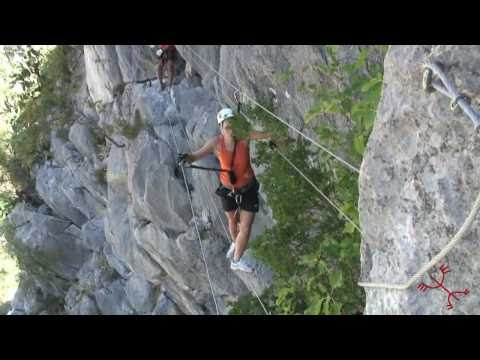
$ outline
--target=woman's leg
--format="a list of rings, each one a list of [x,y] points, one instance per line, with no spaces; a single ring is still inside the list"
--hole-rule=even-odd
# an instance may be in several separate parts
[[[169,71],[169,87],[171,88],[173,85],[175,78],[175,61],[171,59],[170,59],[168,63]]]
[[[162,91],[164,88],[163,81],[164,67],[164,63],[163,59],[159,59],[159,62],[157,68],[157,78],[158,78]]]
[[[231,237],[231,242],[235,242],[239,232],[238,225],[240,221],[240,217],[238,213],[239,212],[233,211],[229,212],[225,212],[226,215],[228,220],[228,226]]]
[[[246,249],[248,244],[249,239],[251,232],[251,228],[255,217],[255,213],[242,210],[240,212],[240,230],[236,238],[234,261],[239,261]]]
[[[166,55],[168,60],[167,67],[168,65],[169,75],[169,87],[171,88],[173,85],[175,78],[175,71],[176,55],[177,49],[173,46],[167,50],[167,54]]]

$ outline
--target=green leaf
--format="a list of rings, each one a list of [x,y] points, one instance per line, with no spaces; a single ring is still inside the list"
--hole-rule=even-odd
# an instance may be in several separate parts
[[[308,279],[306,285],[306,290],[309,292],[313,291],[314,288],[317,282],[317,279],[314,277],[312,277]]]
[[[366,62],[369,52],[370,51],[366,48],[365,48],[361,50],[358,58],[356,64],[357,68],[360,68],[364,66]]]
[[[323,308],[322,313],[326,315],[330,315],[330,297],[328,297],[324,300],[323,304]]]
[[[376,116],[376,112],[375,111],[371,111],[367,113],[363,120],[364,120],[363,122],[365,133],[366,131],[368,135],[370,133],[373,127],[373,124]]]
[[[310,108],[310,109],[305,116],[305,121],[307,124],[313,119],[320,113],[323,112],[324,106],[324,104],[322,100],[321,100],[317,102]]]
[[[326,287],[321,283],[317,283],[317,287],[319,292],[323,294],[326,294],[328,292]]]
[[[370,91],[373,87],[377,86],[383,82],[383,78],[381,77],[374,77],[372,78],[362,86],[361,91],[365,93],[366,92]]]
[[[319,260],[317,263],[317,267],[319,274],[322,274],[326,272],[328,268],[326,262],[322,260]]]
[[[317,107],[313,107],[313,108],[316,113],[314,114],[322,113],[320,112],[329,113],[341,113],[342,106],[341,101],[339,98],[334,98],[330,99],[326,99],[322,100],[319,102]]]
[[[305,310],[304,314],[307,315],[317,315],[321,314],[322,310],[322,306],[325,299],[326,298],[321,298],[317,297],[313,303]]]
[[[331,311],[332,309],[332,314],[337,315],[341,315],[341,311],[343,306],[342,304],[337,302],[338,303],[333,303],[332,306]]]
[[[361,134],[360,136],[356,136],[354,139],[354,144],[353,142],[354,149],[359,155],[363,155],[365,147],[364,137]]]
[[[337,56],[339,45],[327,45],[326,48],[327,52],[333,57],[336,58]]]
[[[351,234],[355,232],[356,230],[354,226],[351,222],[346,222],[344,226],[343,232],[347,234]]]
[[[329,279],[330,285],[333,289],[341,287],[343,284],[343,276],[341,272],[337,271],[329,274]]]

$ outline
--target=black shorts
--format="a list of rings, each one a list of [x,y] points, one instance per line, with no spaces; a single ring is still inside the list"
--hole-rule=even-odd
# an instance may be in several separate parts
[[[259,209],[259,185],[258,181],[254,178],[253,183],[254,184],[246,185],[250,187],[246,192],[242,193],[236,193],[241,196],[236,198],[235,200],[235,196],[229,196],[230,190],[220,185],[216,192],[216,194],[220,196],[222,204],[223,210],[226,212],[230,212],[235,211],[238,209],[254,213],[258,213]]]

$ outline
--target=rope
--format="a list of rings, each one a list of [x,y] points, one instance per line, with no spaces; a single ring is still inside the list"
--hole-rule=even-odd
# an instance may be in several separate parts
[[[458,92],[437,63],[428,61],[424,66],[425,70],[423,80],[423,89],[430,92],[432,88],[451,99],[451,109],[454,110],[458,104],[464,112],[473,122],[476,129],[480,126],[480,115],[472,109],[466,96]],[[408,288],[417,281],[443,258],[447,255],[450,250],[458,243],[469,229],[473,222],[480,208],[480,192],[468,216],[463,224],[456,234],[444,248],[405,283],[403,284],[369,283],[359,282],[357,285],[368,288],[382,288],[396,290],[404,290]],[[432,73],[438,76],[441,81],[441,84],[432,79]]]
[[[390,284],[382,283],[367,283],[361,282],[357,284],[360,286],[370,288],[382,288],[396,290],[404,290],[410,287],[414,283],[418,281],[423,275],[439,262],[442,258],[446,256],[451,249],[461,240],[464,235],[469,229],[473,222],[480,208],[480,192],[469,214],[464,223],[456,234],[452,239],[431,261],[426,264],[414,275],[407,282],[403,284],[394,285]]]
[[[352,220],[332,201],[306,176],[303,172],[299,169],[282,153],[277,149],[275,149],[280,156],[291,166],[314,188],[329,204],[333,207],[349,222],[353,225],[356,230],[358,230],[361,235],[363,235],[362,232],[356,223]]]
[[[207,277],[212,295],[216,310],[218,316],[219,314],[219,310],[210,276],[204,250],[201,239],[200,233],[198,227],[197,221],[194,210],[189,187],[186,178],[185,173],[183,167],[181,167],[182,172],[185,185],[193,217],[196,231],[201,250],[203,261],[205,265]],[[171,135],[173,139],[177,153],[181,153],[180,152],[173,133],[173,126],[169,117],[169,119]]]
[[[360,174],[360,170],[346,161],[335,154],[325,147],[314,140],[313,139],[294,127],[290,124],[257,102],[251,97],[247,94],[239,89],[224,77],[216,70],[205,60],[188,45],[184,45],[187,48],[204,63],[224,81],[239,93],[243,93],[244,97],[248,99],[253,103],[288,127],[296,133],[304,138],[334,158],[352,171]]]
[[[231,237],[228,232],[225,224],[221,216],[221,213],[212,196],[211,192],[208,192],[210,201],[215,209],[215,213],[217,218],[219,219],[221,223],[227,239],[231,241],[230,239]],[[259,302],[266,315],[271,315],[271,313],[267,310],[259,296],[253,287],[252,286],[252,291]],[[191,144],[187,133],[183,125],[182,127],[183,131],[187,140],[187,143],[189,144],[190,152],[192,149]],[[206,169],[207,168],[199,167],[193,167],[196,168]]]
[[[254,294],[258,300],[260,304],[262,307],[262,308],[266,315],[272,315],[271,313],[267,311],[266,307],[264,305],[259,296],[255,290],[253,286],[252,287],[251,289]]]
[[[430,61],[423,65],[425,69],[424,80],[424,87],[426,91],[430,87],[431,87],[451,99],[451,109],[454,110],[458,104],[463,111],[473,122],[476,130],[480,127],[480,115],[478,112],[474,111],[465,95],[459,93],[437,63]],[[442,83],[442,85],[436,81],[431,79],[432,75],[429,71],[438,76]]]

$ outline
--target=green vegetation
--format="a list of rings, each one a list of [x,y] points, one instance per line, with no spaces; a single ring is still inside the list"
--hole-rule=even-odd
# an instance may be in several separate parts
[[[10,225],[6,223],[5,217],[12,209],[19,196],[33,196],[34,180],[30,175],[34,165],[50,156],[50,131],[57,128],[61,137],[68,137],[67,130],[72,113],[72,108],[67,95],[72,91],[71,72],[67,64],[68,46],[19,46],[2,46],[0,56],[0,228],[0,304],[8,300],[17,286],[21,254],[17,252],[18,244],[13,243],[13,231]]]
[[[238,139],[246,138],[252,129],[252,125],[242,116],[238,114],[235,117],[229,120],[232,128],[232,132],[234,137]]]
[[[50,149],[50,133],[53,128],[67,128],[72,117],[72,107],[67,95],[72,87],[70,70],[67,65],[67,46],[58,46],[51,50],[38,50],[31,46],[22,46],[12,49],[5,49],[5,56],[16,64],[8,78],[10,85],[18,90],[7,95],[2,105],[2,119],[9,124],[11,131],[2,135],[0,153],[0,170],[17,191],[33,185],[33,181],[30,177],[30,172],[34,164],[47,157]],[[65,130],[60,134],[65,136]]]
[[[337,60],[337,46],[326,46],[329,61],[328,65],[321,64],[313,67],[327,80],[321,86],[309,85],[309,90],[314,94],[316,101],[305,117],[307,123],[316,117],[325,114],[341,115],[346,118],[350,126],[350,132],[340,134],[326,124],[318,126],[316,130],[319,137],[326,145],[334,149],[347,149],[354,162],[360,163],[362,158],[366,143],[373,126],[378,102],[380,97],[383,80],[383,64],[373,63],[368,65],[367,61],[372,49],[363,48],[355,62],[343,64]],[[379,46],[372,50],[384,55],[386,51],[386,46]]]
[[[277,224],[250,243],[253,255],[271,267],[276,273],[273,285],[262,296],[262,300],[273,314],[357,314],[364,310],[364,292],[357,284],[360,264],[360,234],[277,154],[264,143],[258,143],[255,164],[265,166],[265,172],[258,178],[267,197],[268,204],[272,209]],[[343,64],[337,60],[337,48],[330,45],[327,49],[329,66],[319,65],[314,68],[327,80],[321,85],[311,84],[304,87],[314,95],[316,102],[304,119],[313,125],[312,120],[318,116],[340,115],[349,122],[349,131],[341,133],[323,123],[314,127],[321,142],[337,153],[341,152],[352,163],[358,167],[375,118],[376,108],[380,98],[383,66],[367,63],[369,51],[362,50],[355,62]],[[359,224],[357,207],[358,195],[358,176],[330,157],[299,138],[290,142],[288,148],[281,151],[357,224]],[[259,108],[252,108],[247,111],[248,118],[274,134],[274,139],[283,139],[287,134],[287,128]],[[249,295],[234,304],[231,314],[264,314],[256,299]],[[384,54],[386,48],[376,48],[372,50]],[[272,104],[265,105],[274,112]]]
[[[133,125],[122,119],[116,121],[116,123],[120,129],[120,133],[128,139],[133,141],[137,137],[140,132],[148,126],[144,120],[141,116],[139,111],[136,109],[134,116],[134,123]]]
[[[283,83],[287,83],[293,76],[294,74],[294,70],[290,68],[287,69],[287,70],[277,75],[278,80]]]

